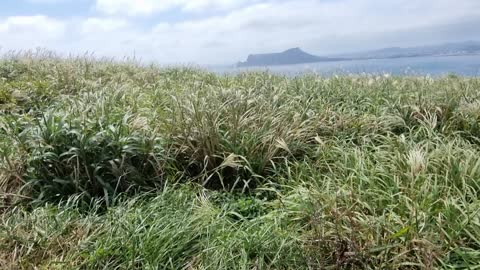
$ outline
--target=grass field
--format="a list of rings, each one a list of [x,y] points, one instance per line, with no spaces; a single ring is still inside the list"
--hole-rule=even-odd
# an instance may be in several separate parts
[[[222,76],[191,68],[167,69],[79,57],[63,60],[47,54],[5,55],[0,62],[0,269],[446,269],[480,269],[480,78],[442,77],[349,76],[324,78],[314,75],[290,78],[264,73],[250,73]]]

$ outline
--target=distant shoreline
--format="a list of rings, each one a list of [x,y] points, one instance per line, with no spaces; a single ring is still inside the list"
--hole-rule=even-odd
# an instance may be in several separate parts
[[[421,58],[425,58],[430,57],[434,58],[449,57],[473,56],[480,56],[480,52],[476,53],[454,54],[446,54],[424,55],[419,55],[391,57],[382,57],[360,58],[354,58],[336,59],[319,61],[313,62],[309,62],[290,64],[265,65],[242,66],[234,65],[233,68],[238,69],[258,68],[267,67],[272,67],[293,66],[300,65],[317,64],[321,63],[344,62],[352,62],[359,61],[378,60],[398,59]]]
[[[354,58],[345,60],[343,61],[348,61],[367,60],[377,60],[392,59],[411,58],[433,57],[446,57],[465,56],[473,56],[480,55],[480,52],[476,53],[472,53],[458,54],[437,54],[427,55],[429,54],[421,55],[410,55],[394,57],[382,57],[362,58]]]
[[[476,41],[467,41],[463,42],[451,43],[427,46],[409,47],[405,48],[399,47],[393,47],[367,51],[362,51],[347,53],[324,55],[320,56],[308,53],[298,47],[288,49],[282,52],[271,53],[249,54],[245,62],[237,62],[236,67],[274,66],[315,63],[328,62],[339,62],[361,60],[388,59],[427,57],[460,56],[476,55],[480,54],[480,42]]]

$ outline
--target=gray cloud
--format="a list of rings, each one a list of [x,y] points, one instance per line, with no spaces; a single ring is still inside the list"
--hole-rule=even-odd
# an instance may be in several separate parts
[[[70,31],[62,36],[55,36],[55,42],[43,42],[48,46],[57,50],[73,52],[96,51],[98,55],[119,56],[136,54],[146,60],[153,60],[164,63],[231,63],[243,59],[250,53],[277,51],[298,46],[317,54],[330,54],[392,46],[409,46],[451,41],[473,39],[480,36],[480,1],[474,0],[327,0],[239,1],[250,5],[243,6],[233,0],[225,0],[225,6],[236,7],[219,15],[172,23],[159,20],[158,24],[147,28],[133,17],[108,16],[80,19],[63,22]],[[5,32],[7,19],[0,19],[0,40],[7,40],[11,33]],[[203,0],[198,2],[198,6],[207,7],[213,3],[224,0]],[[46,35],[36,29],[30,39],[53,36]],[[24,46],[8,40],[7,45],[14,48]]]

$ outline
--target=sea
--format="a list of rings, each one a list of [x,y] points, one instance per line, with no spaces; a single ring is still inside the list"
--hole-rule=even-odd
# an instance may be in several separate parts
[[[290,65],[259,67],[238,68],[236,67],[209,67],[211,71],[221,74],[236,74],[251,71],[266,71],[281,75],[296,76],[306,74],[318,74],[324,76],[342,75],[383,74],[414,76],[443,76],[447,75],[474,76],[480,76],[480,54],[475,55],[413,57],[386,59],[375,59],[325,62]]]

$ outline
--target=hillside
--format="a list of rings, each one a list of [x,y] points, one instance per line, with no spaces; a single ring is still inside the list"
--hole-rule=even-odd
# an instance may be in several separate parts
[[[397,47],[385,48],[377,50],[347,54],[336,55],[336,57],[342,57],[354,59],[377,59],[409,57],[439,56],[450,55],[457,55],[480,54],[480,42],[472,41],[468,41],[464,42],[450,43],[443,44],[424,46],[409,47],[405,48]]]
[[[480,267],[480,141],[480,78],[449,76],[443,77],[349,76],[321,77],[311,74],[292,78],[261,72],[248,72],[237,75],[218,75],[197,69],[145,67],[131,62],[118,63],[86,58],[61,59],[49,53],[6,56],[0,60],[0,269],[474,269]]]

